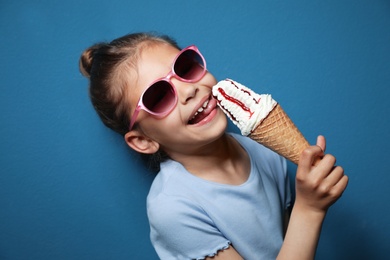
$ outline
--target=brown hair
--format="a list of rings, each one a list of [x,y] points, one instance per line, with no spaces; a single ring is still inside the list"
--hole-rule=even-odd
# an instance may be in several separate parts
[[[80,72],[90,80],[89,91],[91,101],[96,111],[105,125],[123,136],[128,132],[130,117],[130,107],[126,98],[130,86],[127,86],[126,76],[125,71],[128,72],[128,68],[135,68],[139,56],[143,48],[153,44],[164,43],[169,44],[180,49],[175,41],[171,38],[165,35],[160,35],[149,33],[133,33],[116,39],[108,43],[98,43],[93,45],[84,51],[81,56],[79,62]]]

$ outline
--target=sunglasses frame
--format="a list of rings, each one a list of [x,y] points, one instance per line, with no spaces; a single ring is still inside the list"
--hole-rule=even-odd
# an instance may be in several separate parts
[[[132,117],[131,118],[129,127],[129,131],[131,131],[134,125],[140,111],[143,110],[154,116],[158,118],[162,118],[168,115],[173,109],[177,105],[178,97],[177,92],[175,87],[171,80],[172,76],[173,77],[183,82],[187,82],[188,83],[192,82],[196,82],[203,78],[207,71],[206,62],[203,56],[195,45],[190,45],[179,52],[176,56],[172,64],[171,70],[165,77],[159,78],[151,83],[143,92],[140,97]],[[146,92],[155,84],[161,81],[165,81],[170,85],[174,92],[174,97],[175,99],[171,107],[165,111],[161,113],[157,113],[150,110],[143,104],[143,97]],[[203,71],[197,78],[193,79],[185,79],[176,74],[175,70],[175,65],[178,59],[182,54],[189,50],[195,51],[199,55],[202,60],[203,64]]]

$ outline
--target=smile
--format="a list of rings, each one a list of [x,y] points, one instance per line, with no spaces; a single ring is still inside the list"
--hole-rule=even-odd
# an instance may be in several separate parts
[[[191,120],[195,118],[198,114],[203,112],[206,107],[207,109],[207,106],[209,102],[209,100],[208,100],[203,103],[203,104],[197,111],[194,115],[192,119]]]
[[[192,125],[197,124],[202,121],[206,119],[214,109],[216,106],[215,102],[213,102],[213,100],[211,97],[205,101],[198,109],[191,118],[188,123]]]

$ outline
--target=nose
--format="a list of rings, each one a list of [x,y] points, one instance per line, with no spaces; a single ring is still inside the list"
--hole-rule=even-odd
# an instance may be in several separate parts
[[[178,101],[184,104],[188,103],[191,99],[195,97],[199,90],[199,88],[195,85],[197,84],[183,82],[175,79],[171,79],[175,87],[178,94]]]

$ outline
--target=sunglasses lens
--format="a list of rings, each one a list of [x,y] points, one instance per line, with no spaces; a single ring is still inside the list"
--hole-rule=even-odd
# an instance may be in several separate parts
[[[164,114],[170,110],[175,104],[175,92],[173,88],[169,82],[163,81],[158,81],[149,87],[145,93],[144,93],[142,102],[146,108],[155,114]]]
[[[195,81],[200,79],[203,75],[205,68],[203,60],[199,53],[193,50],[186,50],[178,57],[174,65],[174,71],[176,75],[185,80],[191,80]]]

